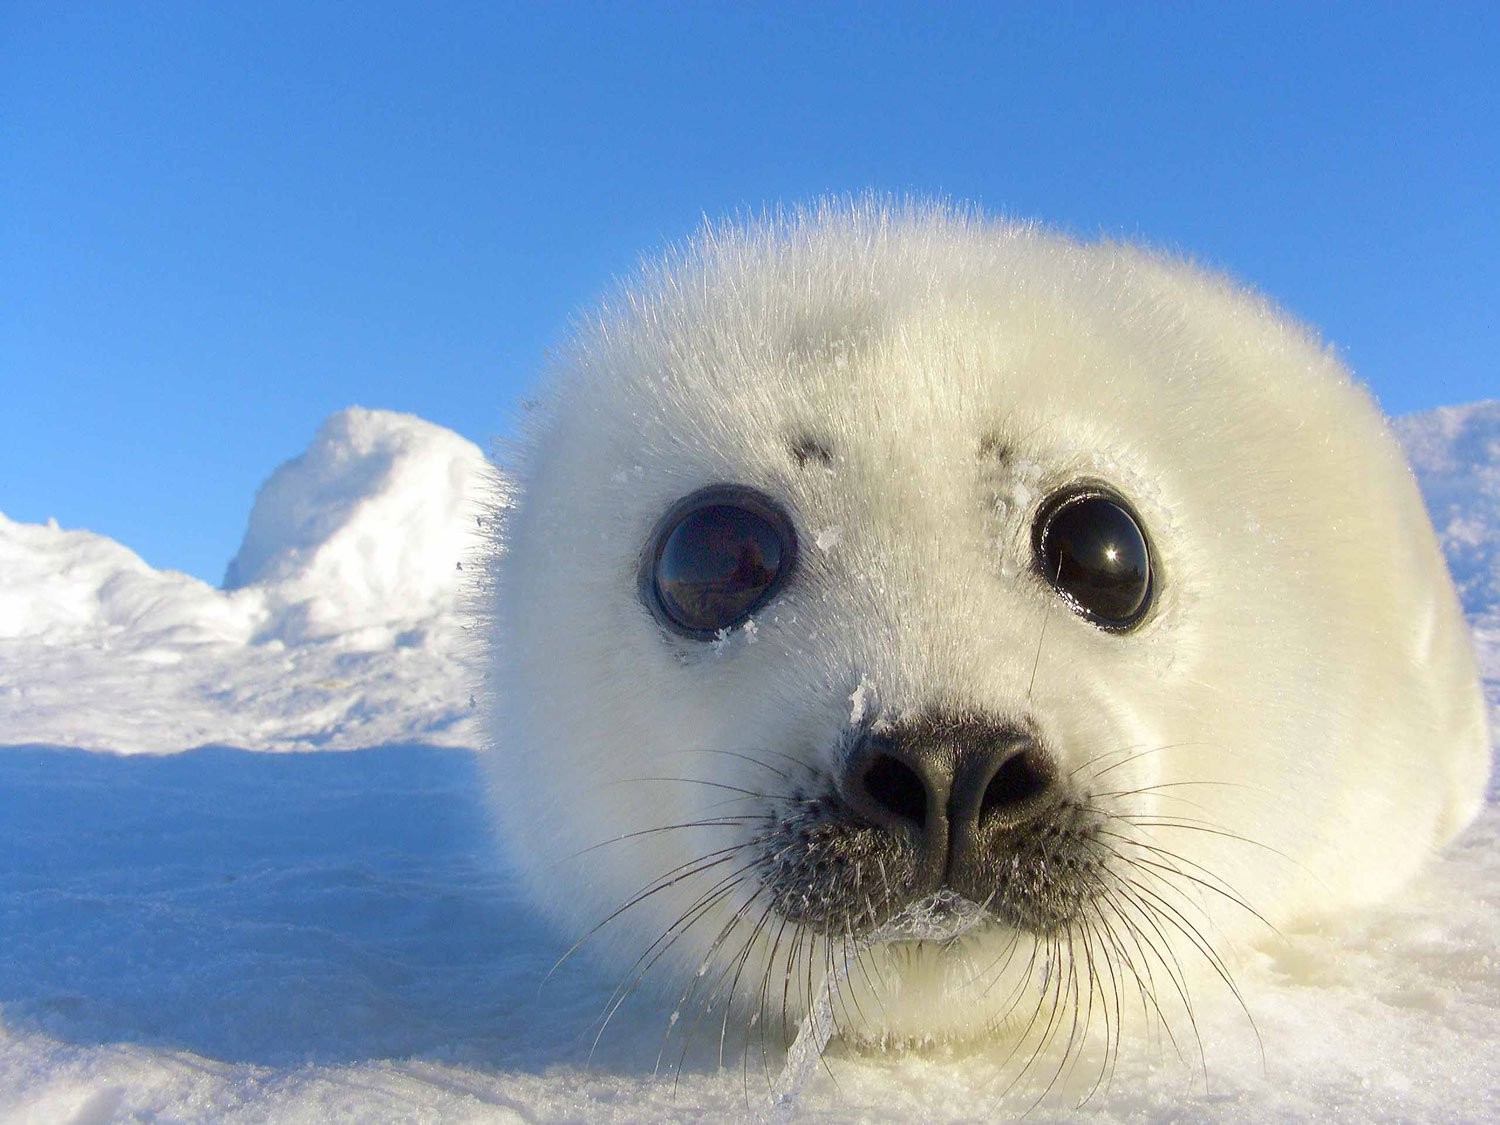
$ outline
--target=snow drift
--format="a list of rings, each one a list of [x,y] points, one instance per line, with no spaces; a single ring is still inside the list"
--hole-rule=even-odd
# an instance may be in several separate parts
[[[268,614],[256,637],[293,643],[325,639],[367,628],[389,629],[453,615],[460,585],[453,577],[474,550],[479,491],[488,476],[481,452],[470,441],[419,418],[355,407],[327,418],[307,451],[277,468],[258,492],[241,547],[226,569],[224,590],[255,588],[262,592]]]
[[[477,551],[479,525],[494,477],[478,447],[450,431],[412,416],[352,407],[328,418],[305,453],[278,468],[261,488],[222,591],[178,572],[154,570],[123,546],[89,532],[0,521],[0,740],[159,754],[214,742],[252,749],[351,748],[410,739],[471,745],[468,663],[462,606],[462,567]]]

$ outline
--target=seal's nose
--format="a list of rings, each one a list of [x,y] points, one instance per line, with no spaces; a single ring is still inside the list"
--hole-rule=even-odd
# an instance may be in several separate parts
[[[839,789],[854,811],[886,830],[911,836],[920,848],[922,882],[932,888],[963,882],[962,869],[973,864],[995,835],[1023,824],[1051,805],[1057,785],[1056,771],[1034,737],[1020,726],[967,715],[931,714],[863,734],[846,759]]]

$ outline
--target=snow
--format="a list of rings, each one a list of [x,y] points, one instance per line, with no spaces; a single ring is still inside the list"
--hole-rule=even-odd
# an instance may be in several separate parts
[[[1467,613],[1474,618],[1500,612],[1500,399],[1456,407],[1443,407],[1396,420],[1395,426],[1417,475]]]
[[[476,546],[475,526],[483,511],[475,497],[486,472],[482,451],[464,438],[415,417],[351,407],[326,420],[307,452],[277,468],[258,492],[242,544],[226,570],[224,589],[258,588],[265,593],[270,616],[257,635],[293,642],[332,637],[366,627],[391,628],[454,614],[459,586],[453,576]]]
[[[632,996],[593,1043],[615,984],[576,956],[548,976],[564,949],[535,916],[492,846],[484,815],[469,698],[474,672],[462,620],[462,583],[491,485],[478,449],[420,418],[354,408],[329,418],[306,453],[278,469],[262,488],[222,591],[183,574],[155,571],[123,546],[88,532],[0,521],[0,1121],[97,1122],[124,1120],[412,1121],[986,1120],[1026,1111],[1040,1090],[1006,1091],[1014,1068],[981,1054],[855,1058],[836,1045],[789,1105],[774,1110],[769,1095],[781,1061],[731,1040],[727,1066],[717,1066],[717,1025],[685,1050],[658,1003]],[[1477,820],[1396,903],[1247,951],[1235,974],[1255,1023],[1231,1006],[1201,1005],[1197,1020],[1209,1073],[1163,1044],[1129,1053],[1080,1113],[1095,1073],[1083,1065],[1030,1114],[1035,1121],[1500,1120],[1500,791]],[[1500,403],[1488,402],[1398,420],[1475,629],[1490,700],[1500,716]]]
[[[476,557],[490,474],[481,450],[452,432],[411,416],[352,407],[329,417],[305,453],[277,469],[261,489],[222,591],[178,572],[153,570],[127,548],[91,532],[0,521],[0,740],[132,752],[170,752],[215,742],[249,749],[350,748],[417,739],[447,745],[474,744],[460,567]]]
[[[1462,406],[1444,407],[1398,419],[1394,424],[1411,460],[1472,628],[1491,710],[1492,729],[1500,729],[1500,400],[1490,400]],[[1491,796],[1500,795],[1500,777],[1492,776]]]

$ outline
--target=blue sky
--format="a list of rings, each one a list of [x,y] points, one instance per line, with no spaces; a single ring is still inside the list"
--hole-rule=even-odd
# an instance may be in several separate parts
[[[650,251],[689,232],[702,216],[865,189],[947,196],[1087,235],[1124,235],[1179,249],[1255,285],[1327,334],[1392,413],[1500,395],[1500,15],[1494,4],[1062,4],[901,5],[202,3],[8,3],[0,9],[0,510],[12,518],[91,528],[122,540],[150,561],[219,582],[261,479],[304,446],[325,414],[352,403],[411,411],[485,442],[510,428],[514,404],[574,312]]]

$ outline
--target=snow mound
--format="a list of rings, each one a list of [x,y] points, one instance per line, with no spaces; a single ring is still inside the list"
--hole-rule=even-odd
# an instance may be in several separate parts
[[[30,641],[46,645],[104,643],[129,636],[142,645],[187,646],[215,642],[244,643],[264,615],[256,598],[227,597],[199,580],[177,572],[155,570],[121,544],[92,532],[62,530],[54,523],[35,525],[13,522],[0,513],[0,572],[5,578],[0,590],[0,640]]]
[[[268,635],[292,642],[329,637],[363,627],[419,620],[454,610],[460,590],[454,574],[471,549],[478,508],[474,496],[489,473],[479,448],[453,432],[413,416],[351,407],[326,419],[307,451],[277,468],[258,491],[241,546],[225,572],[224,588],[262,587],[272,612]]]
[[[305,453],[277,469],[261,489],[223,591],[182,573],[155,570],[123,546],[95,533],[0,521],[0,743],[32,742],[131,752],[170,752],[213,742],[254,749],[351,748],[412,740],[473,744],[469,647],[464,629],[465,563],[480,553],[479,522],[495,495],[497,480],[478,447],[446,429],[408,415],[351,407],[328,418]]]

